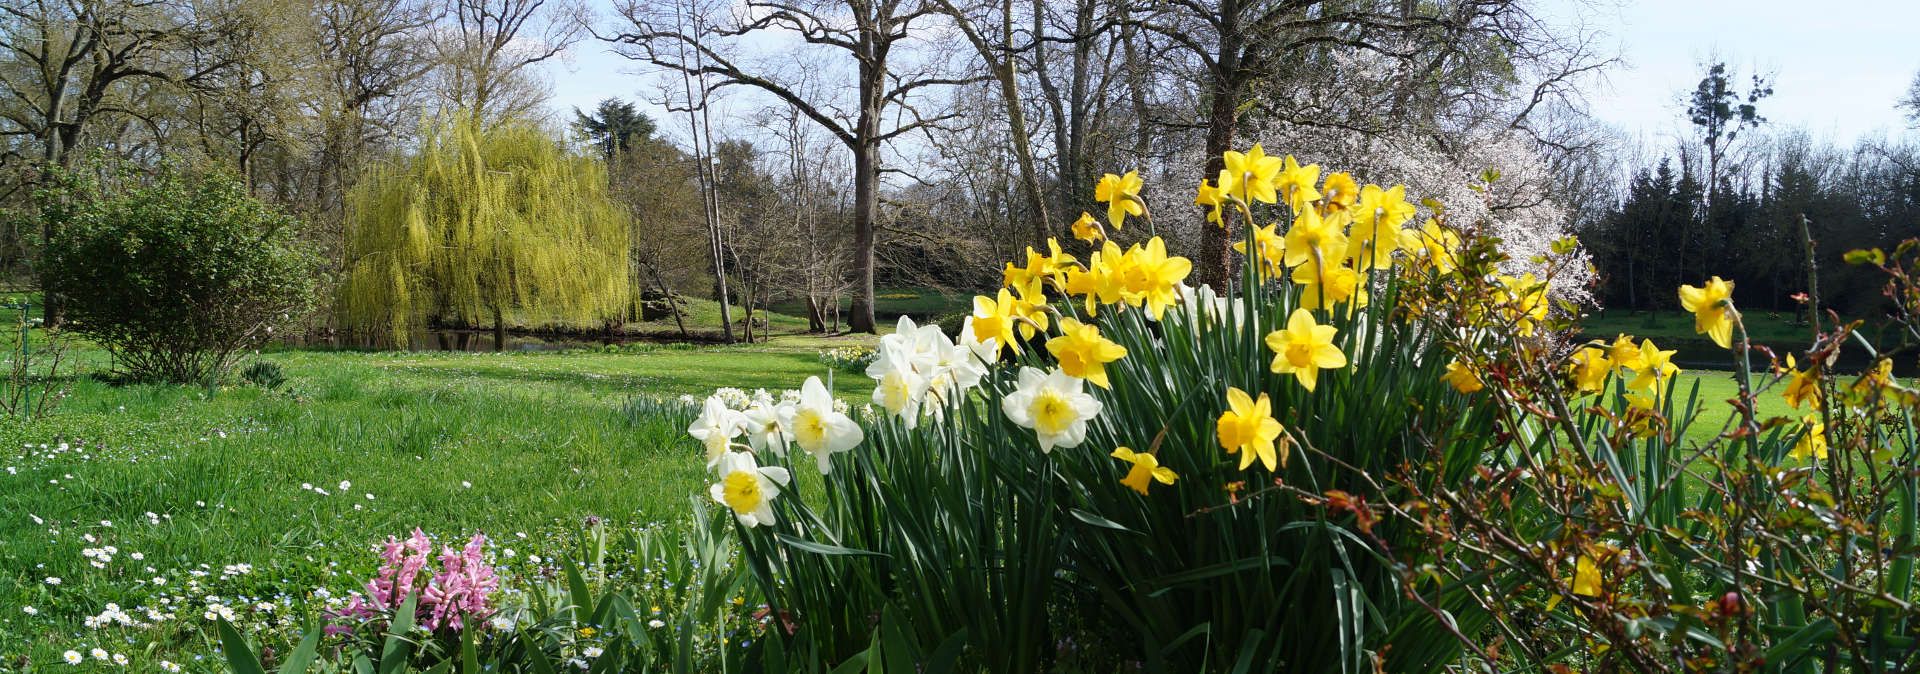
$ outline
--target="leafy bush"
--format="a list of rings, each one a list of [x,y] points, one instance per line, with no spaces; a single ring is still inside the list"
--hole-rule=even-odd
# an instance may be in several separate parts
[[[38,195],[43,213],[54,225],[42,281],[49,292],[58,296],[74,331],[93,339],[112,353],[117,366],[134,379],[198,384],[221,375],[239,354],[271,337],[274,331],[302,320],[313,305],[317,258],[296,240],[296,220],[251,197],[241,182],[227,175],[186,175],[170,167],[146,177],[124,166],[56,173]]]
[[[271,361],[256,361],[243,370],[241,374],[243,381],[258,387],[269,390],[275,390],[286,383],[286,377],[282,369],[278,364]]]

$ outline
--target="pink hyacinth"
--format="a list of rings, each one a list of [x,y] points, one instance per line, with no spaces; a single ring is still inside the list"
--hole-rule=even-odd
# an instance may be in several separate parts
[[[336,617],[364,621],[396,608],[417,590],[416,618],[433,631],[446,627],[458,630],[469,620],[483,620],[492,614],[491,597],[501,586],[494,569],[486,564],[483,553],[487,540],[483,534],[475,534],[462,549],[445,547],[439,557],[441,569],[421,585],[422,575],[431,560],[433,546],[423,531],[416,528],[405,542],[389,536],[380,555],[384,562],[373,579],[365,584],[365,593],[355,593]],[[351,631],[351,626],[335,624],[325,629],[329,635]]]

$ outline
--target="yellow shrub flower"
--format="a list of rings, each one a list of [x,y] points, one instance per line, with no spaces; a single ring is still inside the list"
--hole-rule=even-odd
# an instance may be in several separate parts
[[[1083,211],[1077,220],[1070,225],[1073,238],[1091,243],[1097,243],[1105,238],[1104,233],[1097,221],[1091,214]]]
[[[1104,364],[1119,360],[1127,354],[1126,348],[1103,337],[1096,326],[1082,323],[1072,318],[1061,318],[1060,323],[1062,334],[1049,340],[1045,346],[1057,359],[1060,369],[1070,376],[1081,378],[1103,388],[1111,388]]]
[[[1271,400],[1263,391],[1257,401],[1239,388],[1229,387],[1227,392],[1228,410],[1222,413],[1217,422],[1217,437],[1220,444],[1228,453],[1240,455],[1239,469],[1246,470],[1257,458],[1271,472],[1284,463],[1284,457],[1277,456],[1275,439],[1281,434],[1283,427],[1271,414]]]
[[[1331,211],[1347,210],[1355,204],[1359,194],[1359,188],[1354,178],[1348,172],[1337,172],[1329,175],[1322,186],[1323,197],[1326,208]]]
[[[1312,164],[1301,167],[1291,155],[1285,157],[1283,167],[1274,182],[1276,190],[1287,199],[1288,205],[1296,211],[1308,210],[1312,202],[1319,200],[1321,196],[1314,186],[1319,182],[1320,166]],[[1266,203],[1274,203],[1270,198]]]
[[[1531,336],[1535,331],[1537,324],[1547,318],[1549,307],[1546,284],[1537,281],[1531,272],[1519,277],[1503,275],[1498,277],[1502,293],[1502,307],[1505,317],[1511,320],[1517,333],[1523,336]]]
[[[1428,218],[1418,230],[1401,230],[1400,235],[1401,248],[1409,253],[1425,260],[1437,271],[1444,274],[1452,272],[1458,265],[1457,254],[1463,244],[1458,234],[1440,224],[1437,219]]]
[[[1585,347],[1575,353],[1572,359],[1572,372],[1577,390],[1583,393],[1601,392],[1613,366],[1606,356],[1607,350],[1595,347]]]
[[[1311,208],[1299,212],[1286,236],[1284,244],[1284,264],[1291,268],[1306,263],[1317,255],[1323,259],[1332,254],[1344,253],[1347,246],[1347,237],[1340,229],[1334,220],[1324,218]]]
[[[1144,215],[1144,206],[1139,200],[1139,194],[1143,182],[1136,171],[1130,171],[1121,176],[1106,174],[1101,177],[1095,186],[1095,201],[1108,203],[1108,220],[1117,229],[1121,229],[1126,215],[1139,216]]]
[[[1194,205],[1208,207],[1207,221],[1219,225],[1223,225],[1223,210],[1226,200],[1222,190],[1204,179],[1199,186]]]
[[[1715,275],[1702,288],[1684,284],[1679,288],[1678,295],[1684,309],[1695,314],[1695,333],[1708,335],[1720,348],[1731,348],[1732,320],[1729,312],[1731,305],[1731,294],[1734,284]]]
[[[1264,277],[1276,276],[1284,271],[1285,245],[1284,237],[1276,232],[1279,223],[1275,222],[1263,227],[1253,227],[1253,243],[1256,251],[1250,253],[1247,249],[1248,242],[1243,240],[1232,245],[1234,250],[1247,255],[1249,260],[1259,262],[1259,273]]]
[[[1277,354],[1271,364],[1271,371],[1280,374],[1294,374],[1303,387],[1310,391],[1315,389],[1320,369],[1344,367],[1347,363],[1346,355],[1332,342],[1338,332],[1334,326],[1317,324],[1310,311],[1304,308],[1297,308],[1290,316],[1286,328],[1272,332],[1265,337],[1265,344]]]
[[[1827,460],[1829,447],[1825,437],[1826,428],[1818,415],[1808,415],[1802,418],[1803,432],[1793,448],[1789,453],[1790,457],[1796,460],[1805,460],[1810,457],[1820,460]]]
[[[1385,190],[1376,185],[1368,185],[1361,190],[1357,205],[1353,210],[1354,227],[1346,253],[1347,257],[1354,260],[1359,270],[1390,267],[1393,253],[1401,247],[1400,226],[1415,214],[1414,206],[1406,201],[1404,185]]]
[[[1123,446],[1115,449],[1110,455],[1114,458],[1128,462],[1132,465],[1127,474],[1119,482],[1143,495],[1147,495],[1150,482],[1155,481],[1168,485],[1174,484],[1178,477],[1175,472],[1168,468],[1160,466],[1154,454],[1134,451]]]
[[[1460,360],[1456,359],[1447,365],[1446,371],[1442,378],[1460,393],[1469,394],[1484,389],[1484,383],[1471,365]]]
[[[1367,294],[1361,287],[1359,273],[1344,263],[1318,260],[1302,265],[1294,269],[1291,277],[1295,284],[1302,286],[1301,305],[1311,309],[1329,310],[1339,303],[1352,302],[1355,310],[1367,305]]]
[[[1261,145],[1255,144],[1248,153],[1243,154],[1236,151],[1226,151],[1223,155],[1224,168],[1219,177],[1218,189],[1224,195],[1236,198],[1245,203],[1256,201],[1271,204],[1276,203],[1275,178],[1282,168],[1281,158],[1267,156]]]

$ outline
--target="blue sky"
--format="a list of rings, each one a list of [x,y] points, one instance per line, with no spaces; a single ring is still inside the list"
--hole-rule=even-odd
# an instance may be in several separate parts
[[[1547,0],[1545,10],[1559,20],[1571,20],[1577,7],[1586,25],[1606,33],[1604,44],[1618,48],[1626,61],[1585,92],[1592,111],[1601,119],[1649,143],[1661,144],[1683,125],[1684,96],[1699,81],[1702,61],[1716,56],[1743,73],[1773,73],[1776,93],[1763,104],[1762,114],[1778,125],[1802,126],[1819,138],[1845,143],[1864,134],[1914,135],[1894,106],[1920,69],[1920,43],[1914,31],[1920,24],[1920,0],[1597,0]],[[553,110],[568,115],[575,106],[585,109],[609,95],[641,100],[658,96],[656,78],[634,73],[637,65],[610,53],[604,43],[591,40],[573,48],[566,61],[548,66],[554,86]]]

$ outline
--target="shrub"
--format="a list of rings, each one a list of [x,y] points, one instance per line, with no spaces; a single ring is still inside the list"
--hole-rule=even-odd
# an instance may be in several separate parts
[[[274,331],[302,320],[313,304],[317,259],[296,240],[296,220],[249,196],[238,179],[216,174],[190,176],[168,166],[151,175],[140,175],[128,164],[102,170],[57,172],[37,196],[54,225],[42,281],[49,292],[58,295],[74,331],[93,339],[113,354],[117,366],[133,379],[196,384],[220,376],[240,353],[270,338]]]

